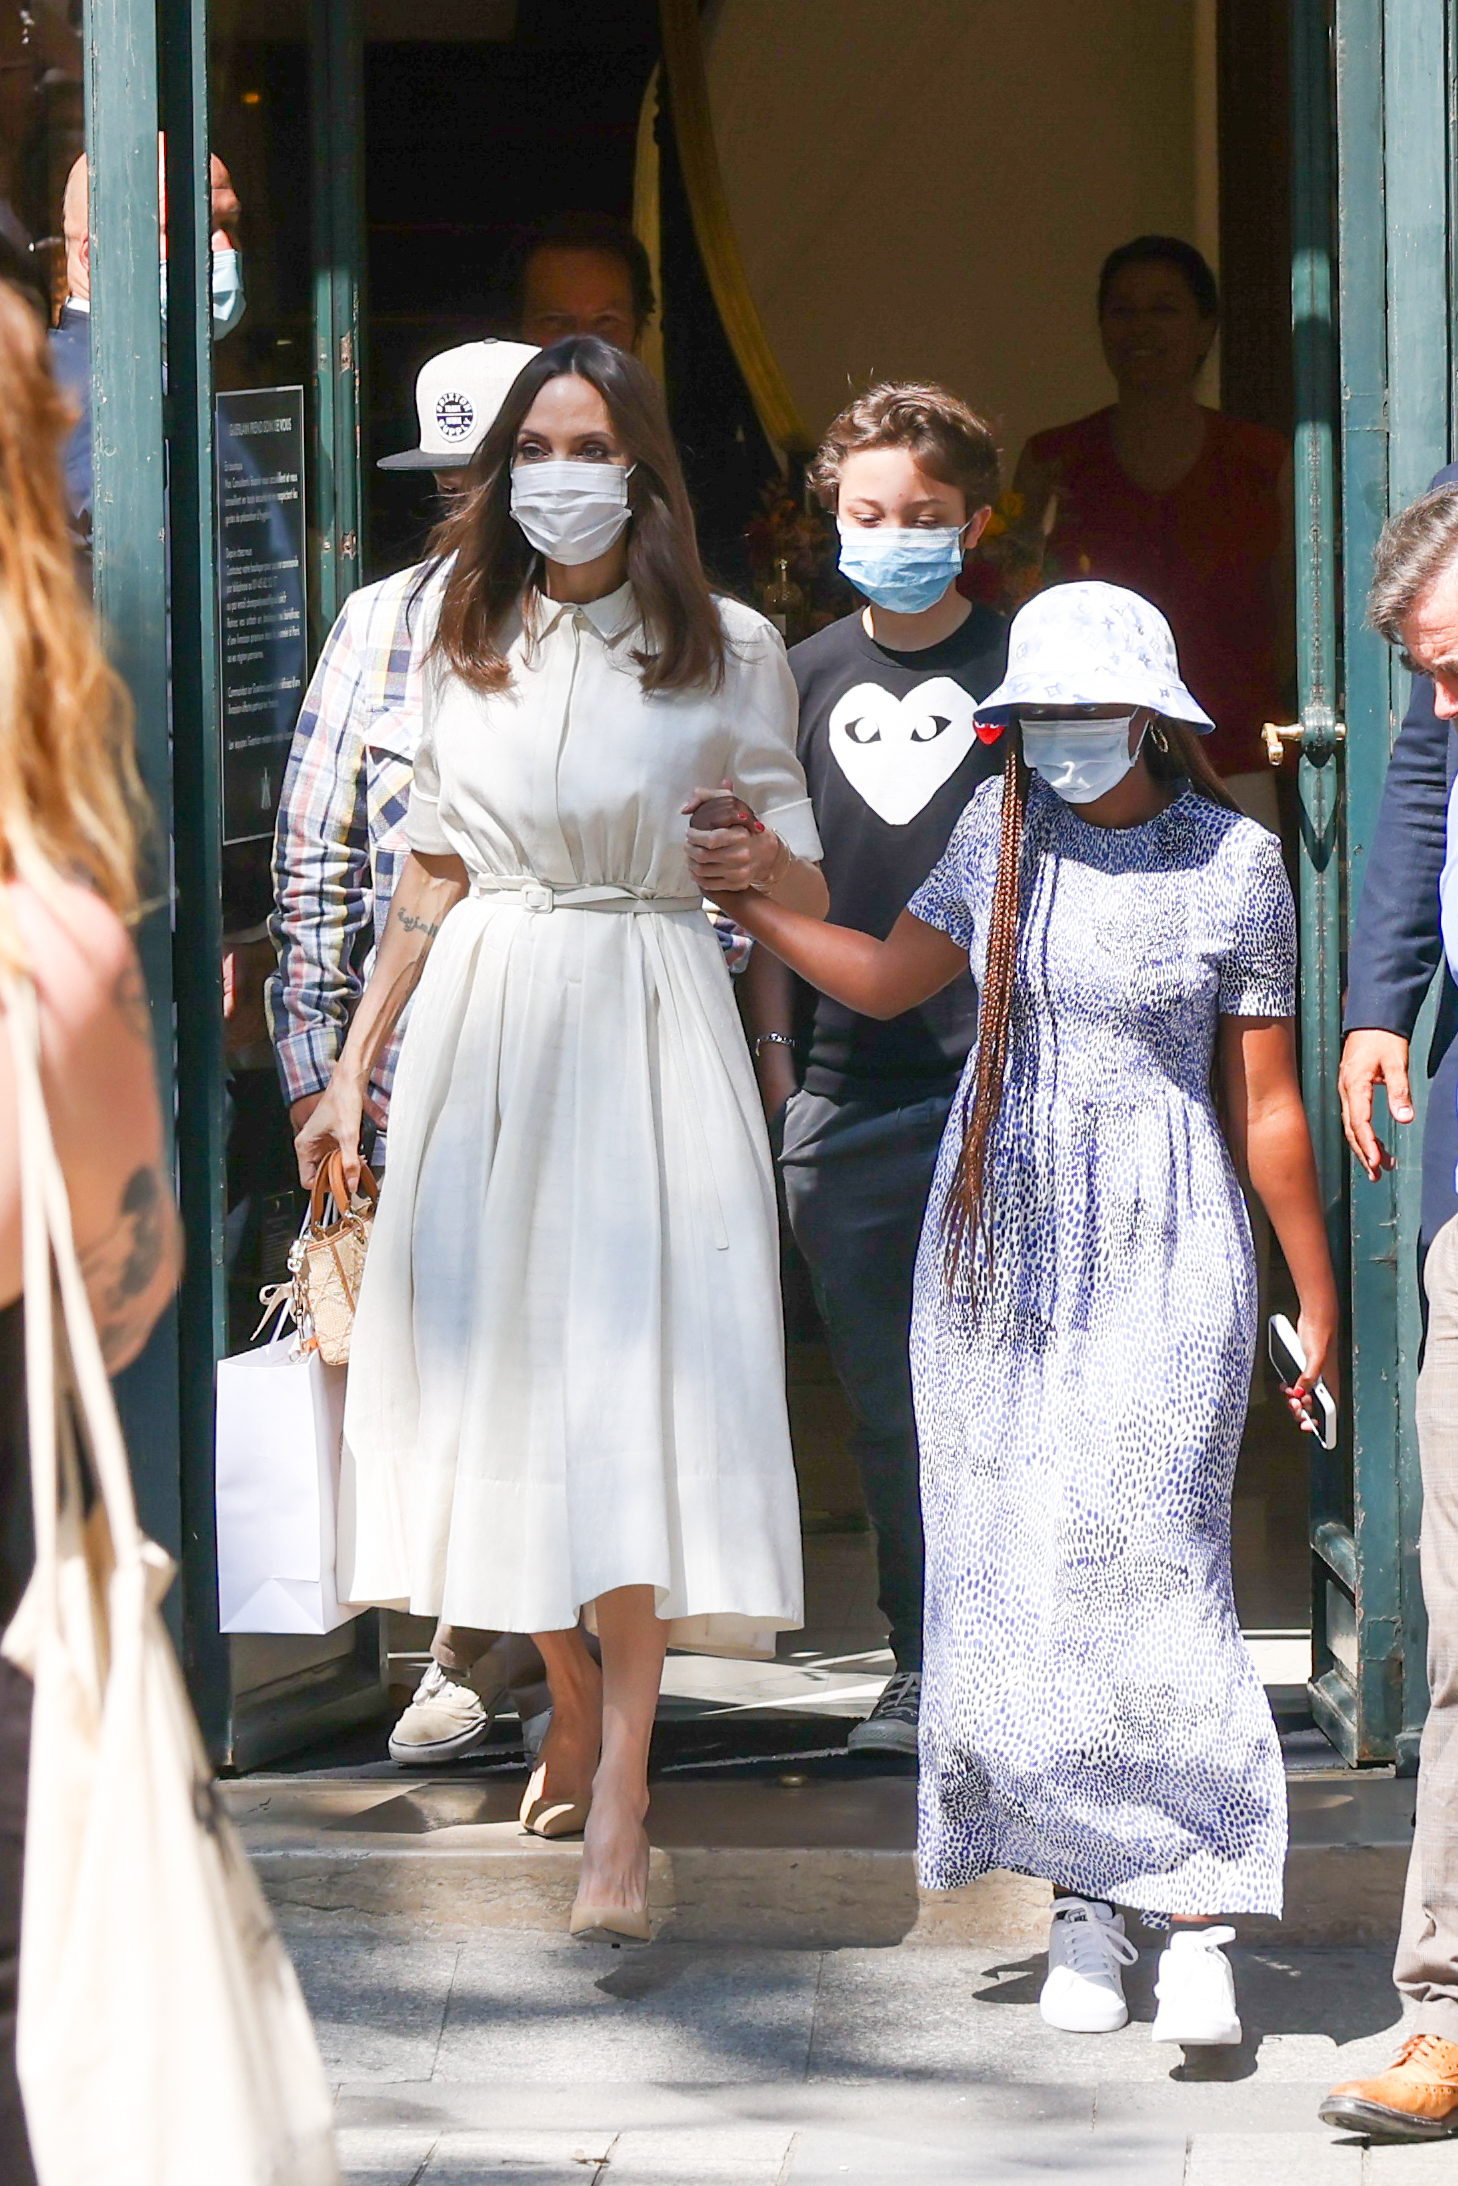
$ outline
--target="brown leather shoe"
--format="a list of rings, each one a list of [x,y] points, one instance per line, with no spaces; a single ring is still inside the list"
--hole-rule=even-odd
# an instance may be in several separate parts
[[[1392,2068],[1372,2080],[1345,2083],[1333,2089],[1320,2106],[1319,2115],[1324,2123],[1374,2139],[1403,2141],[1437,2139],[1458,2133],[1458,2045],[1431,2034],[1418,2034],[1405,2042]]]

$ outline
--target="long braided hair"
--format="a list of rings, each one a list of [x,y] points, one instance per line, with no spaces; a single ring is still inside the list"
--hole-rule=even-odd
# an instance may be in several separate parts
[[[1022,905],[1022,858],[1029,772],[1022,755],[1021,725],[1015,719],[1007,725],[999,857],[990,918],[985,972],[979,996],[978,1043],[975,1076],[963,1103],[963,1139],[942,1218],[944,1283],[950,1296],[964,1280],[975,1302],[992,1265],[989,1152],[1000,1108],[1010,1045]],[[1163,784],[1185,781],[1200,795],[1229,811],[1238,809],[1205,755],[1199,735],[1180,724],[1156,718],[1142,748],[1150,773]]]

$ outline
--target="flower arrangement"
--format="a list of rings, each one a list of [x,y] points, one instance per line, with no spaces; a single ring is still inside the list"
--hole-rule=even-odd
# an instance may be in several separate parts
[[[1010,489],[999,496],[979,542],[968,557],[959,587],[966,596],[981,600],[1007,614],[1013,613],[1053,578],[1045,564],[1046,535],[1051,526],[1046,515],[1041,522],[1030,521],[1025,496]]]
[[[768,482],[759,494],[760,510],[746,528],[745,538],[756,588],[761,601],[776,580],[777,564],[784,561],[788,575],[804,595],[803,625],[791,634],[798,638],[844,615],[854,603],[854,594],[837,572],[837,539],[832,522],[822,509],[799,498],[789,480],[777,477]]]

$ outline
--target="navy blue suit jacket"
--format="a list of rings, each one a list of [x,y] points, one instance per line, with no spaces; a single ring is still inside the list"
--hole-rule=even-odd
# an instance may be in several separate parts
[[[72,519],[79,532],[89,535],[92,503],[92,436],[89,314],[68,304],[63,308],[57,326],[50,331],[50,360],[56,380],[79,417],[63,451],[64,476]]]
[[[1423,1001],[1443,956],[1438,885],[1445,858],[1447,798],[1458,769],[1458,734],[1435,714],[1431,680],[1414,678],[1409,707],[1393,748],[1349,951],[1344,1029],[1382,1028],[1410,1039]],[[1458,1208],[1453,1176],[1458,1152],[1458,1040],[1458,994],[1451,973],[1445,973],[1427,1069],[1432,1078],[1424,1145],[1424,1239],[1429,1239]],[[1457,463],[1438,472],[1433,485],[1458,483]]]

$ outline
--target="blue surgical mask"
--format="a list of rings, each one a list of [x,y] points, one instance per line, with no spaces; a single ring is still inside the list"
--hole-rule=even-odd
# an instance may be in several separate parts
[[[1117,786],[1134,767],[1139,747],[1130,753],[1129,732],[1134,715],[1120,717],[1093,720],[1086,716],[1052,720],[1022,720],[1022,746],[1025,760],[1063,801],[1076,806],[1094,802]]]
[[[237,249],[230,248],[211,252],[211,316],[213,339],[221,339],[236,328],[244,314],[246,306],[241,254]],[[168,264],[163,260],[159,267],[162,315],[164,326],[167,320]]]
[[[839,567],[842,574],[866,599],[894,614],[917,614],[934,606],[960,572],[963,559],[963,527],[853,527],[839,522],[840,540]]]

